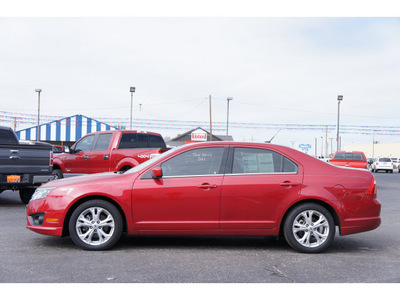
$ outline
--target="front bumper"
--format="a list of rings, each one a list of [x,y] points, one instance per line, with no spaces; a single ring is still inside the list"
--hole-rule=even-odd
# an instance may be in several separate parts
[[[51,209],[44,198],[32,201],[30,201],[26,208],[26,217],[27,221],[26,228],[31,230],[40,234],[58,236],[63,236],[63,225],[65,216],[64,213],[64,209],[56,210]]]

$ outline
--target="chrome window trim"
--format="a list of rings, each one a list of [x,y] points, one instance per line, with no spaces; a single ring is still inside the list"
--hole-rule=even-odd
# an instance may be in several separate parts
[[[224,175],[228,176],[235,175],[233,176],[242,175],[293,175],[300,174],[297,172],[272,172],[268,173],[229,173]]]
[[[163,179],[168,178],[179,178],[196,177],[221,177],[225,175],[223,174],[204,174],[202,175],[187,175],[171,176],[162,176]]]

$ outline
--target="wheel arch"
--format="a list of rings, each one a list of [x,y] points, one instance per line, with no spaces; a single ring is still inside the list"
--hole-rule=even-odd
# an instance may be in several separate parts
[[[80,199],[73,204],[68,210],[68,211],[64,219],[63,226],[62,236],[64,237],[69,235],[69,231],[68,226],[71,216],[76,208],[80,205],[88,201],[93,200],[103,200],[115,206],[121,215],[123,222],[123,233],[127,233],[128,231],[127,222],[125,214],[123,210],[119,204],[117,202],[110,198],[105,196],[99,195],[92,195]]]
[[[307,203],[312,203],[320,205],[329,211],[333,218],[335,223],[335,226],[338,226],[340,233],[341,231],[340,220],[338,215],[336,211],[331,205],[324,201],[318,199],[314,199],[310,198],[311,199],[304,199],[295,203],[288,208],[285,212],[283,216],[279,225],[279,235],[283,237],[283,229],[285,222],[286,219],[291,210],[292,210],[298,206]]]

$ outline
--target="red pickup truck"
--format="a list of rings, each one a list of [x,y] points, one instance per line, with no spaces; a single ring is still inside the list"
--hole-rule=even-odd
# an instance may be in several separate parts
[[[86,135],[79,140],[65,153],[58,154],[54,156],[53,165],[53,173],[56,178],[60,178],[84,174],[119,171],[125,171],[155,156],[168,150],[164,141],[161,135],[156,133],[136,131],[125,131],[118,130],[114,131],[107,131],[91,133]]]
[[[330,163],[337,166],[356,168],[368,169],[367,158],[366,158],[364,153],[359,151],[337,151],[329,162]]]

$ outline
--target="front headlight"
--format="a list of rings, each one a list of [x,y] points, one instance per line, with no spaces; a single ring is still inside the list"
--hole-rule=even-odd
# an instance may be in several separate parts
[[[30,201],[32,201],[44,198],[54,189],[54,187],[52,188],[37,188],[31,198]]]

